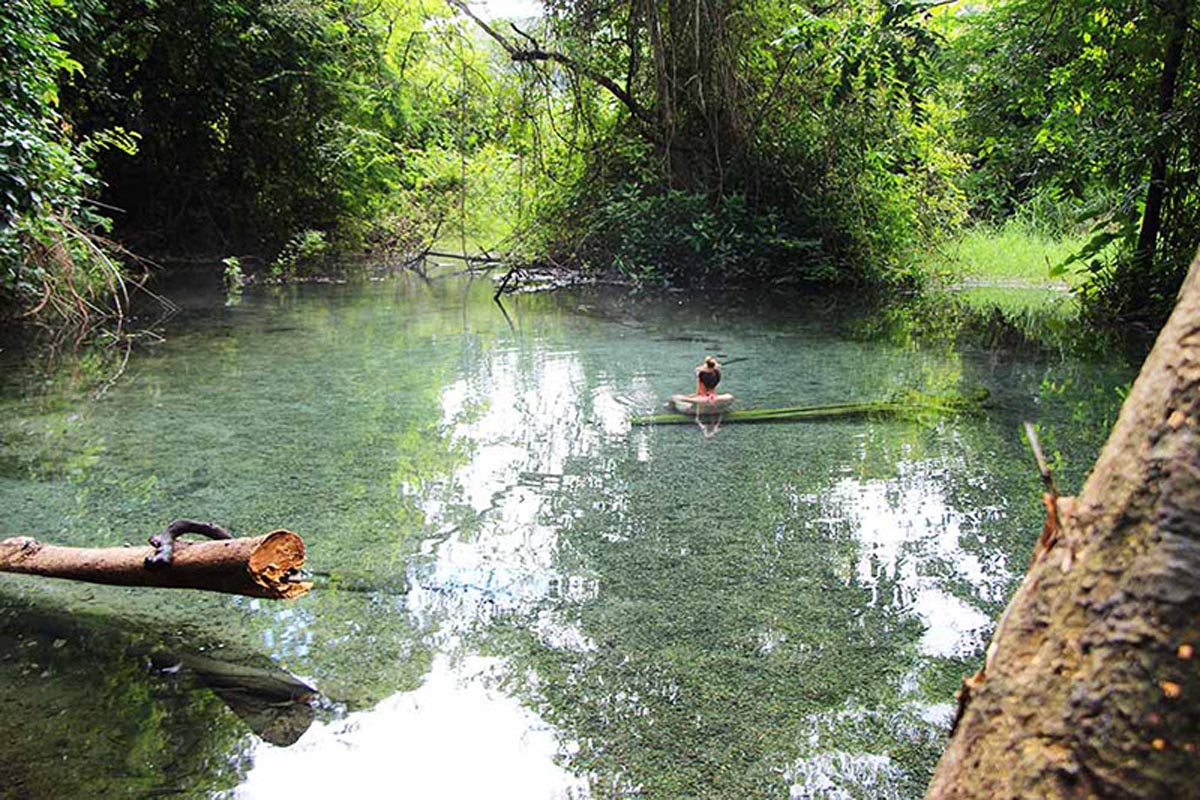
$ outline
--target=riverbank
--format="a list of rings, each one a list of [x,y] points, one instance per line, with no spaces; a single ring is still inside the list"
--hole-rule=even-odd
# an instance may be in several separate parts
[[[1062,266],[1070,256],[1082,248],[1088,238],[1082,234],[1052,234],[1027,221],[1014,219],[1000,226],[981,223],[966,229],[932,257],[929,272],[935,276],[934,282],[963,299],[968,304],[980,309],[997,308],[1008,314],[1020,315],[1035,311],[1054,310],[1058,315],[1076,317],[1081,309],[1077,294],[1087,278],[1078,265]]]
[[[1084,278],[1077,267],[1061,269],[1061,265],[1085,244],[1087,237],[1081,234],[1054,235],[1040,231],[1031,224],[1016,221],[1000,226],[979,224],[966,230],[939,255],[940,266],[959,276],[959,280],[968,285],[983,285],[1039,287],[1061,290],[1078,289]]]

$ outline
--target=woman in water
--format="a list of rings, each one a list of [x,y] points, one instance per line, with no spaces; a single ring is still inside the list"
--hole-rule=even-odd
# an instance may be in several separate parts
[[[697,381],[696,396],[710,400],[714,399],[716,394],[716,388],[721,380],[720,365],[713,357],[707,356],[702,364],[696,368]]]

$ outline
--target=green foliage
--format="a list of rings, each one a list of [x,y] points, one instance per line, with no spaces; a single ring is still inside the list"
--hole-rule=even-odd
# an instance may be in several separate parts
[[[271,265],[271,273],[275,277],[287,280],[314,275],[319,271],[330,251],[330,246],[323,231],[305,230],[291,238]]]
[[[63,106],[77,129],[110,147],[95,154],[105,202],[118,209],[117,232],[141,251],[168,253],[237,249],[261,255],[277,253],[304,230],[321,230],[334,249],[418,249],[470,204],[470,223],[510,219],[517,145],[495,148],[518,118],[511,109],[516,83],[498,80],[493,51],[438,20],[447,13],[402,0],[386,0],[368,8],[355,0],[198,0],[76,0],[73,15],[60,21],[61,33],[74,58],[88,66],[62,86]],[[121,153],[136,139],[140,151],[135,159]],[[496,227],[498,237],[511,230],[512,221]]]
[[[587,234],[576,239],[573,258],[600,268],[612,267],[639,285],[684,285],[757,280],[779,284],[832,279],[837,272],[822,256],[819,242],[790,235],[778,214],[752,212],[741,195],[723,197],[714,209],[705,196],[677,191],[646,195],[636,185],[618,185],[598,208],[589,210]]]
[[[620,273],[642,285],[840,283],[910,287],[925,279],[929,250],[953,240],[968,211],[1025,244],[1035,273],[1049,258],[1059,276],[1067,259],[1029,249],[1054,240],[1076,244],[1089,226],[1094,235],[1074,252],[1085,299],[1116,310],[1168,301],[1200,235],[1200,201],[1194,177],[1200,144],[1194,25],[1182,0],[1012,1],[981,9],[953,4],[848,0],[820,7],[782,0],[698,0],[693,6],[550,1],[544,18],[515,33],[498,24],[489,36],[464,17],[404,0],[363,7],[355,0],[20,0],[5,6],[0,194],[7,220],[0,233],[6,304],[12,309],[40,302],[98,310],[104,292],[116,292],[119,272],[88,232],[114,230],[83,198],[94,195],[118,210],[114,232],[137,250],[278,253],[271,269],[278,277],[304,277],[347,248],[402,255],[441,241]],[[1151,164],[1167,164],[1163,230],[1154,269],[1135,261]],[[1172,40],[1183,46],[1173,111],[1162,114],[1162,86]],[[511,56],[524,49],[552,57]]]
[[[307,228],[335,229],[354,242],[399,178],[397,151],[390,135],[402,122],[404,112],[392,95],[394,78],[381,54],[383,31],[378,20],[362,14],[353,2],[293,2],[202,0],[198,2],[152,2],[148,0],[78,0],[78,14],[70,32],[73,50],[88,69],[64,89],[64,103],[82,130],[125,128],[142,136],[139,158],[99,157],[99,165],[108,185],[106,200],[124,211],[120,225],[153,251],[206,247],[219,242],[267,251],[277,249],[296,232]]]
[[[1064,272],[1060,266],[1088,242],[1086,232],[1056,232],[1041,221],[1018,214],[998,224],[981,222],[963,231],[960,236],[943,248],[948,270],[969,279],[1013,285],[1046,285],[1056,281],[1078,286],[1083,278],[1073,272]]]
[[[90,157],[112,145],[134,150],[135,142],[122,131],[100,131],[80,145],[73,137],[71,126],[60,112],[57,82],[61,74],[78,75],[82,66],[69,56],[53,27],[64,12],[64,3],[47,0],[14,0],[0,7],[0,248],[0,318],[20,313],[82,322],[104,313],[103,296],[117,292],[123,281],[118,267],[90,233],[108,223],[85,203],[86,195],[96,187]]]
[[[42,0],[18,0],[0,9],[0,75],[3,81],[3,92],[0,96],[0,201],[3,205],[5,255],[12,258],[12,224],[64,205],[75,206],[88,179],[63,129],[65,122],[58,112],[57,75],[62,70],[78,72],[81,65],[69,57],[51,28],[50,5]]]
[[[652,6],[663,41],[641,13],[589,4],[552,4],[548,37],[592,70],[626,76],[631,98],[615,104],[610,96],[575,91],[570,112],[583,120],[589,148],[578,157],[586,167],[567,174],[562,201],[540,206],[551,252],[557,257],[584,254],[594,267],[611,263],[641,280],[673,283],[830,281],[897,284],[921,279],[916,252],[962,222],[965,202],[956,182],[965,164],[950,144],[950,119],[935,102],[939,42],[925,5],[864,1],[813,11],[802,5],[767,2],[698,3],[695,21],[669,4]],[[577,70],[563,77],[592,86]],[[615,48],[607,31],[620,31]]]
[[[222,259],[223,269],[222,277],[225,290],[228,294],[233,295],[240,293],[244,286],[245,280],[241,262],[239,258],[232,256]]]
[[[964,113],[959,124],[964,146],[977,157],[969,188],[980,214],[998,219],[1035,196],[1053,194],[1090,217],[1094,240],[1077,254],[1088,283],[1085,299],[1119,313],[1169,305],[1200,238],[1200,203],[1195,178],[1200,150],[1200,107],[1196,77],[1200,40],[1196,34],[1194,9],[1182,0],[1088,0],[1063,4],[1045,0],[1015,0],[970,17],[957,41],[957,72],[963,76]],[[1137,264],[1134,255],[1143,226],[1152,164],[1160,157],[1165,165],[1163,225],[1156,258]],[[1168,91],[1167,69],[1172,43],[1182,48],[1173,90]]]
[[[829,249],[861,277],[873,282],[892,282],[921,277],[912,270],[913,254],[952,233],[963,221],[966,202],[956,184],[965,166],[952,141],[951,117],[937,102],[937,84],[941,41],[923,4],[855,2],[818,18],[808,13],[787,35],[787,41],[797,49],[821,91],[821,113],[816,130],[796,137],[796,143],[810,151],[824,148],[824,159],[815,165],[819,175],[796,181],[805,186],[813,183],[827,189],[813,199],[810,215],[822,217]],[[786,117],[775,122],[783,131],[795,130],[796,123]]]

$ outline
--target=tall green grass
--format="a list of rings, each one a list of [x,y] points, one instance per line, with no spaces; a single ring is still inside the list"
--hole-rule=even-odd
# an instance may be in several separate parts
[[[952,280],[1007,285],[1078,287],[1084,277],[1070,268],[1060,276],[1051,276],[1051,270],[1081,248],[1088,238],[1084,233],[1051,234],[1035,223],[1020,217],[1013,217],[999,225],[982,223],[974,225],[946,247],[940,255],[942,270]]]

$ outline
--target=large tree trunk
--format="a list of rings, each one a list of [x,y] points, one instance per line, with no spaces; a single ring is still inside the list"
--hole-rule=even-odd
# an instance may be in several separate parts
[[[1001,619],[981,673],[965,682],[958,724],[929,789],[929,798],[1122,797],[1199,797],[1200,679],[1195,649],[1200,639],[1200,257],[1193,263],[1176,306],[1131,391],[1110,438],[1077,500],[1057,502],[1058,529],[1048,520],[1046,546],[1040,546],[1027,575]]]
[[[74,548],[45,544],[25,536],[0,540],[0,572],[22,573],[115,585],[198,589],[274,599],[290,599],[305,594],[311,587],[311,583],[295,579],[305,560],[305,545],[298,535],[285,530],[278,530],[261,537],[199,542],[180,542],[173,545],[174,553],[171,563],[161,566],[146,565],[156,555],[152,547]]]

